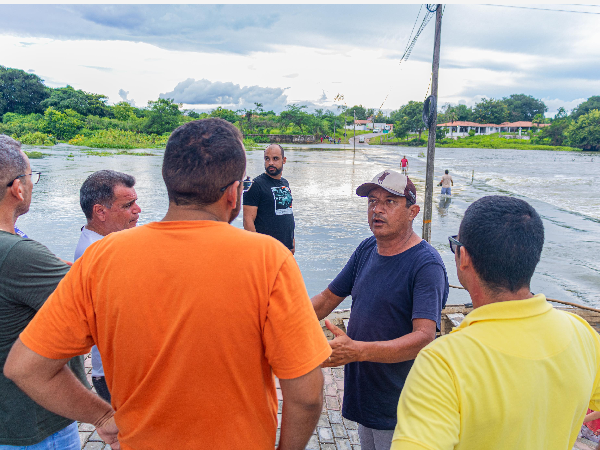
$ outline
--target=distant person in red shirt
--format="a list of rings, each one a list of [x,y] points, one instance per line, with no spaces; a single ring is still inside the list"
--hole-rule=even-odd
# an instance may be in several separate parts
[[[404,175],[408,175],[408,160],[407,160],[405,155],[404,155],[401,161],[401,173]]]

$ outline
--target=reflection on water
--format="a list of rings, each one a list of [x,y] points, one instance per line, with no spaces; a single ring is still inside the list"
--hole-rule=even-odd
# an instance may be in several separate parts
[[[451,196],[444,195],[440,195],[440,200],[438,206],[438,211],[440,216],[443,217],[448,214],[448,208],[450,207],[451,201]]]
[[[597,177],[600,167],[600,159],[589,153],[468,149],[437,149],[435,177],[440,177],[447,168],[455,181],[451,198],[441,198],[439,186],[434,191],[435,207],[432,224],[432,244],[440,253],[446,265],[451,284],[457,285],[453,254],[449,250],[447,236],[457,234],[460,221],[468,204],[485,195],[512,195],[525,199],[535,207],[544,220],[546,239],[541,261],[532,281],[532,292],[542,292],[553,298],[600,306],[600,182]],[[336,276],[359,243],[370,235],[366,214],[366,200],[355,195],[355,188],[386,168],[398,169],[403,154],[407,155],[418,194],[418,201],[422,206],[425,174],[425,159],[418,157],[420,149],[387,146],[362,148],[356,151],[339,149],[327,151],[287,149],[284,172],[293,192],[296,223],[296,256],[310,295],[320,292]],[[76,147],[62,145],[43,151],[52,155],[41,160],[32,160],[33,169],[43,172],[42,180],[35,187],[31,210],[17,222],[30,237],[45,244],[62,258],[71,259],[85,218],[79,206],[79,187],[89,174],[100,169],[120,170],[134,175],[141,208],[140,224],[161,219],[167,208],[167,198],[161,174],[161,151],[153,151],[157,156],[126,156],[104,157],[83,155]],[[254,177],[263,172],[262,151],[248,152],[248,174]],[[451,289],[449,303],[462,303],[470,301],[467,292]],[[421,213],[414,222],[415,231],[421,235],[422,219]],[[243,227],[240,216],[233,222],[234,226]],[[66,159],[71,151],[76,157]],[[342,305],[349,306],[349,299]]]

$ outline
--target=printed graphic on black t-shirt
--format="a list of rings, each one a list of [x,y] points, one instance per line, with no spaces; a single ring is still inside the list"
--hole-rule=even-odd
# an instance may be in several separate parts
[[[291,190],[286,186],[282,186],[278,187],[272,187],[271,190],[273,194],[276,215],[293,214],[292,207],[292,199]]]
[[[243,200],[244,205],[253,206],[258,207],[257,213],[254,224],[257,232],[269,235],[277,239],[290,249],[293,248],[295,221],[294,221],[292,205],[293,201],[289,184],[286,179],[282,178],[277,180],[264,173],[255,178],[250,190],[244,193]]]

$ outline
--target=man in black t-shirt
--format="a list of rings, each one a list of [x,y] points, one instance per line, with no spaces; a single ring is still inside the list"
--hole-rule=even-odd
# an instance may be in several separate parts
[[[269,235],[279,240],[294,253],[295,249],[295,243],[294,234],[295,224],[292,207],[292,196],[288,181],[282,177],[283,166],[286,162],[283,148],[277,144],[271,144],[264,150],[265,172],[253,180],[253,184],[243,197],[243,225],[246,230]]]

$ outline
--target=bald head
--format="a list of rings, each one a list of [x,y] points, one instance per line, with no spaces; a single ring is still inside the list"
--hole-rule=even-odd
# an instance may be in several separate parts
[[[272,144],[267,146],[264,152],[264,156],[265,170],[268,175],[275,179],[280,179],[282,175],[283,166],[286,161],[283,148],[278,144]]]
[[[269,150],[273,150],[277,151],[277,149],[280,153],[280,156],[282,160],[285,156],[283,147],[279,144],[273,143],[266,147],[265,152],[265,153]]]
[[[26,172],[28,164],[25,156],[21,149],[21,144],[17,141],[10,137],[5,135],[0,135],[0,186],[4,187],[13,180],[20,175],[24,175]],[[4,189],[0,189],[0,199],[1,201],[7,191]]]

